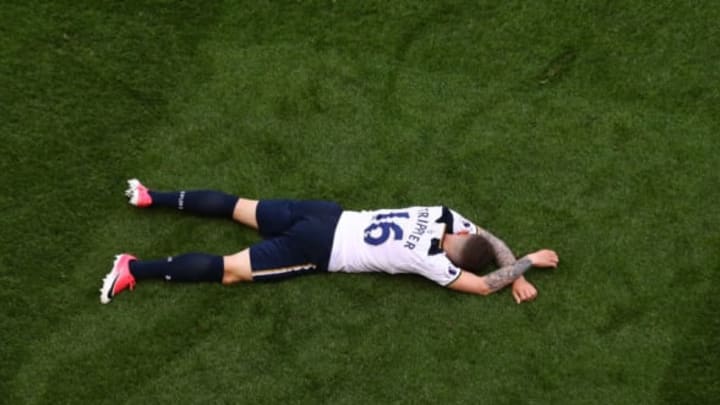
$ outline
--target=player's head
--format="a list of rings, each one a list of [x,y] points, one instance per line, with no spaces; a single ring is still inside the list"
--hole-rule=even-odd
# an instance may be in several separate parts
[[[479,235],[468,235],[458,239],[458,248],[453,257],[449,257],[454,264],[463,269],[475,272],[482,271],[494,258],[494,251],[490,243],[483,237]]]

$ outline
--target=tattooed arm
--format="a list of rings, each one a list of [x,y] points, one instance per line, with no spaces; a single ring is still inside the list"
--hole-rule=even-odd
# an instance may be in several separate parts
[[[493,249],[497,265],[503,267],[508,266],[516,262],[516,258],[505,242],[488,231],[478,226],[477,229],[477,234],[483,237],[489,242]]]
[[[509,266],[505,266],[483,277],[486,286],[490,293],[497,291],[516,280],[534,265],[527,255]]]
[[[509,266],[505,266],[485,276],[478,276],[468,271],[463,271],[456,281],[447,286],[454,290],[482,295],[488,295],[499,290],[517,279],[532,267],[557,267],[558,261],[558,256],[553,250],[540,250],[524,257]]]
[[[488,241],[492,248],[495,256],[495,260],[500,268],[513,265],[516,261],[515,257],[509,247],[502,240],[483,228],[476,226],[477,234],[483,237]],[[513,297],[518,304],[524,301],[533,301],[537,296],[537,290],[534,285],[527,281],[524,276],[521,275],[512,282],[512,293]]]

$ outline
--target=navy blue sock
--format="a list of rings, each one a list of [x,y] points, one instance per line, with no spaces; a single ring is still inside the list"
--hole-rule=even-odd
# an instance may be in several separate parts
[[[162,278],[169,281],[197,282],[202,281],[222,282],[224,270],[224,264],[223,257],[214,255],[198,253],[190,253],[161,260],[147,261],[136,260],[129,263],[130,271],[133,276],[137,279]]]
[[[234,209],[239,197],[224,193],[219,191],[205,190],[184,191],[170,192],[160,192],[151,190],[149,193],[152,199],[152,206],[167,207],[186,211],[193,214],[215,217],[232,218]]]

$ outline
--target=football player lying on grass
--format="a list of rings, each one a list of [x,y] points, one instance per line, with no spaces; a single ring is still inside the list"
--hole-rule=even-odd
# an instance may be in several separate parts
[[[264,240],[237,253],[225,256],[200,253],[190,253],[157,260],[139,260],[126,252],[117,256],[112,268],[103,281],[100,298],[102,303],[109,303],[119,292],[134,288],[136,280],[155,279],[189,282],[209,281],[230,284],[241,282],[276,280],[298,275],[321,272],[377,272],[418,274],[453,290],[482,295],[491,294],[512,283],[512,295],[517,303],[535,300],[537,289],[522,276],[532,267],[556,268],[559,260],[555,251],[543,249],[517,259],[503,241],[445,206],[424,206],[366,211],[350,211],[331,201],[277,200],[252,200],[210,190],[163,192],[150,190],[136,179],[131,179],[126,193],[130,204],[142,208],[167,207],[198,215],[231,219],[258,231]],[[493,260],[500,268],[484,276],[476,275]]]

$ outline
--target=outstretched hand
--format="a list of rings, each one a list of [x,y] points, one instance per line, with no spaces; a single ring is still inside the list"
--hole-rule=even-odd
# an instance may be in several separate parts
[[[526,256],[531,262],[534,267],[545,268],[557,268],[559,262],[559,258],[556,252],[552,250],[546,249],[542,249],[528,255]]]

